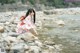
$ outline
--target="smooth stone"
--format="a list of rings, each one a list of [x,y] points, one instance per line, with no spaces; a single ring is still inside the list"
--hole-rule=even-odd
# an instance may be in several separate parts
[[[4,27],[0,26],[0,32],[3,33],[4,31]]]

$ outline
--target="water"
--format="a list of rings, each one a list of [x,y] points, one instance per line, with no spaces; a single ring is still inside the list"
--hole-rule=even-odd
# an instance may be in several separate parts
[[[54,23],[53,26],[55,27],[48,27],[46,26],[42,29],[46,28],[49,30],[45,31],[44,30],[41,32],[45,32],[45,34],[42,34],[41,38],[43,42],[47,40],[52,41],[53,41],[57,44],[62,44],[63,46],[63,50],[59,52],[62,53],[80,53],[80,23],[79,25],[80,21],[80,15],[67,15],[63,14],[65,15],[59,15],[58,18],[59,19],[63,20],[65,23],[66,24],[62,27],[58,27],[60,26],[54,25]],[[47,24],[51,25],[53,25],[51,24],[49,23]],[[51,22],[50,20],[49,22]]]

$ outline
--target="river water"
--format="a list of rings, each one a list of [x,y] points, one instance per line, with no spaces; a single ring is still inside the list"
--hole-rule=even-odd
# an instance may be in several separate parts
[[[59,27],[59,26],[53,23],[54,22],[50,20],[50,21],[49,20],[47,21],[48,25],[43,27],[42,33],[43,33],[41,37],[41,39],[43,42],[46,41],[46,40],[55,42],[55,44],[62,44],[63,46],[62,51],[59,52],[62,53],[80,53],[80,15],[76,14],[78,15],[74,15],[64,14],[62,15],[58,15],[58,18],[56,18],[62,20],[66,23],[65,24],[63,27]],[[53,15],[52,18],[54,18]],[[50,23],[48,23],[49,21]]]

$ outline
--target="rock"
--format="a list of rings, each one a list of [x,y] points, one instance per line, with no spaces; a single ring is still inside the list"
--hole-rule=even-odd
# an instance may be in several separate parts
[[[7,32],[7,33],[11,31],[10,28],[12,27],[8,26],[5,26],[5,32]]]
[[[47,10],[42,12],[47,15],[58,14],[58,12],[53,10]]]
[[[18,39],[15,37],[8,36],[4,38],[5,41],[9,43],[9,44],[14,42],[18,42]]]
[[[65,25],[64,21],[60,20],[56,20],[58,21],[55,21],[58,25],[63,26]]]
[[[5,49],[10,49],[10,47],[8,46],[6,46]]]
[[[2,33],[2,37],[7,37],[9,35],[6,33]]]
[[[53,11],[43,11],[44,14],[48,15],[53,14]]]
[[[56,44],[55,43],[50,41],[45,41],[44,44],[52,46]]]
[[[4,27],[0,26],[0,32],[3,33],[4,31]]]
[[[33,42],[29,41],[27,45],[32,46],[36,46],[35,42]]]
[[[50,53],[51,53],[55,52],[55,48],[52,46],[47,45],[49,52]]]
[[[80,30],[76,29],[73,31],[77,32]]]
[[[9,31],[8,36],[16,37],[20,34],[14,32],[10,32]]]
[[[29,51],[25,51],[25,53],[29,53]]]
[[[0,22],[0,26],[4,25],[2,24],[5,24]]]
[[[41,52],[41,48],[37,46],[30,46],[29,52],[36,53],[40,53]]]
[[[27,50],[29,50],[30,47],[28,45],[24,45],[24,49]]]
[[[44,47],[48,47],[47,48],[48,53],[54,53],[52,52],[57,53],[59,53],[62,49],[62,47],[61,49],[62,45],[56,45],[50,46],[52,45],[47,45]]]
[[[39,20],[36,24],[36,26],[39,28],[37,29],[42,29],[42,22],[40,21]]]
[[[26,45],[28,44],[23,43],[16,43],[12,44],[11,50],[12,49],[21,50],[21,49],[26,50],[24,49],[28,49],[30,48]]]
[[[5,49],[1,48],[0,49],[0,53],[6,53]]]
[[[55,48],[58,52],[62,50],[62,45],[60,44],[58,45],[54,45]]]
[[[39,41],[35,40],[35,44],[40,47],[42,47],[42,43]]]
[[[11,48],[10,49],[15,52],[24,53],[26,52],[24,51],[26,51],[30,48],[24,43],[17,43],[15,44],[16,43],[12,44]]]
[[[11,23],[9,22],[4,23],[7,25],[8,25]]]
[[[49,51],[47,50],[45,50],[41,53],[49,53]]]
[[[36,37],[32,34],[28,32],[28,33],[23,34],[17,37],[19,39],[24,39],[26,41],[32,41],[39,38]]]

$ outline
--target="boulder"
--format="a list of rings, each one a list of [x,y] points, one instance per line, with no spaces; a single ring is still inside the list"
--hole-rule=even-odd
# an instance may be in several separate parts
[[[0,26],[0,32],[3,33],[4,31],[4,27]]]

